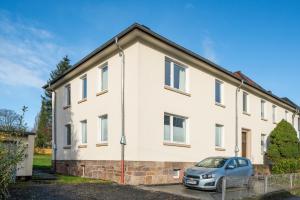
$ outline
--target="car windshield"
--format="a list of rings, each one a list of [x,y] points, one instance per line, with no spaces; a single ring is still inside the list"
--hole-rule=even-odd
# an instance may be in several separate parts
[[[222,168],[228,159],[226,158],[209,158],[205,159],[195,165],[196,167],[213,168]]]

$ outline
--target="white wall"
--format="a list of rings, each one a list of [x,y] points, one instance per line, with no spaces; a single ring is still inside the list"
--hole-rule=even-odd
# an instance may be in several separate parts
[[[195,162],[209,156],[233,156],[235,143],[235,95],[236,87],[228,80],[217,74],[213,74],[204,70],[203,66],[185,62],[180,57],[171,55],[164,50],[151,47],[141,42],[137,42],[125,49],[126,61],[125,102],[125,130],[127,138],[125,160],[154,161],[178,161]],[[86,102],[79,103],[80,77],[83,73],[65,84],[71,84],[71,108],[63,109],[64,95],[64,84],[56,90],[57,96],[57,132],[58,160],[72,160],[76,159],[89,160],[120,160],[121,108],[120,102],[121,86],[120,57],[116,54],[100,61],[86,72],[88,80],[88,96]],[[267,101],[267,122],[260,119],[260,106],[261,98],[253,94],[245,87],[250,96],[250,116],[242,114],[242,90],[239,94],[239,130],[246,128],[251,130],[251,160],[258,165],[263,162],[260,145],[261,133],[269,134],[275,126],[272,120],[272,103]],[[188,117],[188,126],[189,147],[167,146],[163,144],[164,126],[163,122],[164,112]],[[164,68],[166,56],[188,66],[188,84],[190,97],[164,88]],[[109,69],[108,76],[108,92],[97,97],[97,66],[108,62]],[[108,114],[108,146],[97,147],[98,115]],[[215,105],[214,95],[215,81],[216,77],[224,82],[225,108]],[[225,129],[225,151],[219,151],[215,149],[215,124],[223,124]],[[87,118],[88,128],[88,143],[87,148],[78,148],[80,137],[80,121]],[[65,126],[68,122],[72,124],[72,149],[64,149]],[[284,116],[285,110],[277,104],[277,119],[278,123]],[[289,123],[293,113],[289,112]],[[238,143],[241,149],[241,137]],[[295,119],[296,129],[298,124]],[[238,135],[241,136],[241,130]]]

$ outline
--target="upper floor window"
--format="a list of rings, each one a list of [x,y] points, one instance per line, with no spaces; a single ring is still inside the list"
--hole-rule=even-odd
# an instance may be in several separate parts
[[[223,142],[224,135],[223,137],[224,131],[224,126],[222,125],[216,124],[215,129],[215,146],[220,148],[224,147],[224,140]]]
[[[105,143],[108,142],[108,119],[107,115],[102,115],[104,116],[100,116],[99,119],[99,140],[101,143]]]
[[[265,117],[266,114],[265,111],[266,113],[265,108],[266,110],[265,106],[266,102],[265,100],[261,100],[261,119],[266,119],[266,115]]]
[[[87,77],[85,74],[82,78],[81,76],[81,97],[82,99],[86,99],[87,97]]]
[[[288,121],[288,111],[285,111],[285,120]]]
[[[71,124],[67,124],[66,126],[65,124],[65,144],[69,146],[70,144],[71,146]]]
[[[165,142],[178,143],[186,143],[186,118],[168,114],[165,114],[164,117],[164,140]]]
[[[245,92],[243,92],[243,112],[245,113],[249,113],[249,94]]]
[[[272,107],[272,117],[273,123],[276,123],[277,122],[276,115],[276,107],[274,104]]]
[[[104,91],[108,90],[108,65],[107,64],[103,65],[103,66],[99,68],[100,72],[100,91]]]
[[[174,62],[167,59],[166,61],[165,59],[165,85],[169,86],[182,91],[186,92],[186,68]]]
[[[223,95],[223,82],[218,80],[216,80],[215,83],[215,102],[219,104],[224,104]]]
[[[82,144],[86,144],[87,142],[87,120],[84,120],[80,122],[81,126],[81,142]]]
[[[69,84],[65,86],[65,93],[64,91],[65,95],[65,106],[70,106],[71,104],[71,85]]]

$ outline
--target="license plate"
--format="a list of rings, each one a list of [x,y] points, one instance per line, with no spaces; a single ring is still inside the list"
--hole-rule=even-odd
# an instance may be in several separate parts
[[[197,183],[197,181],[193,180],[186,180],[186,183],[192,185],[196,185]]]

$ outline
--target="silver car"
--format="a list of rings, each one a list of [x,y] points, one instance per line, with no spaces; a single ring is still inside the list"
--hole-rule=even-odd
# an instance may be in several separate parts
[[[251,162],[249,159],[240,157],[209,157],[196,164],[194,167],[189,168],[184,172],[183,183],[186,187],[192,188],[196,188],[208,190],[215,190],[221,193],[222,187],[222,181],[223,177],[242,177],[238,179],[248,183],[247,177],[248,178],[253,175],[253,170]],[[242,183],[238,183],[238,185]]]

